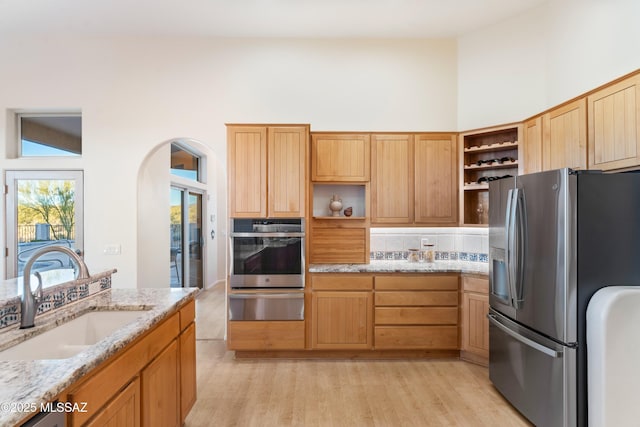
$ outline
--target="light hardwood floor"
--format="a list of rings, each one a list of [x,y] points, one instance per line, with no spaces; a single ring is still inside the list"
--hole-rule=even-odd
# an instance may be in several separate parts
[[[198,400],[184,424],[188,427],[211,426],[394,426],[526,426],[530,425],[502,398],[489,381],[487,368],[456,360],[245,360],[235,360],[233,352],[226,351],[226,345],[223,339],[224,321],[224,286],[201,292],[196,302],[197,330],[197,366]]]

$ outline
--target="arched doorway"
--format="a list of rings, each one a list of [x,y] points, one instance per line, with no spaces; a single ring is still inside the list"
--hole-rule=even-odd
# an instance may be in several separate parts
[[[219,266],[225,264],[218,259],[220,253],[224,258],[224,250],[219,247],[221,243],[217,237],[218,224],[217,185],[221,172],[217,156],[208,146],[191,139],[177,138],[162,142],[147,155],[141,165],[138,176],[137,209],[137,254],[138,264],[137,279],[138,287],[156,287],[187,286],[208,287],[218,282]],[[183,170],[187,175],[193,167],[179,159],[172,161],[173,153],[178,153],[184,161],[186,153],[198,158],[198,180],[174,172]],[[174,215],[176,196],[180,204],[179,222]],[[174,232],[177,226],[181,227],[180,232]]]

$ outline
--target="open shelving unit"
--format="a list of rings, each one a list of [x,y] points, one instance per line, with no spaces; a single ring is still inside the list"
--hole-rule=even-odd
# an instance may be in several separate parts
[[[460,223],[466,226],[484,226],[488,225],[489,201],[488,194],[489,180],[510,175],[514,176],[518,175],[520,166],[518,160],[521,147],[520,143],[522,131],[520,123],[471,131],[460,134],[460,157],[461,161],[460,176],[461,189],[460,194]]]

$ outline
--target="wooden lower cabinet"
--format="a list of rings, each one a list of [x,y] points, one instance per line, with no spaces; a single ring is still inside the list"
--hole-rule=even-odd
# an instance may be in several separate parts
[[[360,291],[318,291],[313,293],[312,299],[313,325],[312,346],[316,349],[372,349],[372,292]]]
[[[305,347],[305,328],[304,321],[228,321],[227,344],[227,349],[232,350],[240,351],[247,350],[303,350]]]
[[[86,402],[86,412],[72,412],[67,419],[67,425],[71,427],[89,425],[93,427],[104,426],[177,426],[183,423],[196,398],[196,383],[195,324],[194,320],[195,302],[192,300],[136,341],[114,355],[74,384],[61,394],[62,399],[72,403],[82,404]]]
[[[179,407],[179,382],[178,359],[178,347],[176,341],[173,341],[153,362],[142,371],[142,426],[147,427],[173,427],[179,425],[180,412]]]
[[[140,379],[136,376],[132,382],[123,390],[86,425],[88,427],[140,427],[140,402],[141,398],[140,385]]]
[[[489,323],[487,317],[489,309],[488,286],[489,286],[487,277],[471,276],[463,276],[462,279],[462,321],[461,358],[470,361],[484,365],[488,365],[489,351]]]
[[[374,348],[382,350],[455,350],[459,349],[458,322],[458,275],[420,274],[399,275],[375,275],[375,327]]]

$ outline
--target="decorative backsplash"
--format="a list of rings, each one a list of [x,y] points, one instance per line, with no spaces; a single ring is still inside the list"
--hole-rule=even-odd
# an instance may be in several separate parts
[[[38,308],[36,316],[61,308],[67,305],[104,291],[111,289],[111,272],[107,275],[101,274],[91,277],[92,281],[80,280],[76,280],[45,288],[43,291],[43,302]],[[0,329],[14,325],[20,322],[20,299],[13,298],[0,307]]]
[[[409,249],[420,249],[423,240],[435,246],[435,260],[479,262],[488,263],[488,229],[480,228],[420,227],[422,228],[371,228],[370,255],[370,260],[407,260],[409,253]],[[420,250],[419,255],[421,260],[423,255]]]

